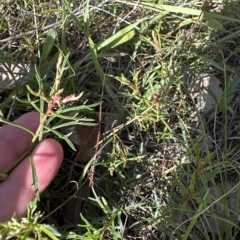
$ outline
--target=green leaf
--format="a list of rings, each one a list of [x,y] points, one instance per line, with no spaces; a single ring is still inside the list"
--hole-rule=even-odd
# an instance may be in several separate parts
[[[60,69],[60,76],[62,76],[65,70],[66,70],[70,67],[68,65],[66,68],[67,63],[69,65],[68,59],[70,55],[70,51],[69,54],[68,52],[66,56],[64,56],[64,59]]]
[[[96,50],[98,51],[102,49],[107,46],[111,45],[114,41],[118,41],[118,39],[119,39],[125,35],[129,32],[133,30],[133,29],[137,27],[137,25],[138,25],[146,19],[144,18],[126,27],[119,31],[111,37],[107,39],[101,43],[97,44],[96,46]],[[131,35],[132,34],[128,35],[131,36]]]
[[[59,239],[54,236],[60,237],[62,236],[60,232],[59,231],[58,232],[56,228],[50,225],[45,224],[41,224],[39,225],[42,232],[43,231],[49,238],[54,240],[58,240]]]
[[[35,196],[35,201],[39,201],[40,200],[40,196],[38,186],[38,181],[37,177],[36,170],[32,154],[29,155],[29,156],[31,168],[32,175],[32,179],[35,193],[36,197]]]
[[[112,48],[116,47],[128,41],[134,37],[135,33],[135,32],[136,31],[132,30],[131,31],[122,36],[121,36],[113,41],[113,42],[107,47]]]
[[[172,13],[192,15],[195,16],[201,16],[201,20],[208,20],[209,18],[213,18],[223,20],[235,22],[240,22],[240,20],[236,18],[225,16],[221,13],[216,13],[190,8],[178,6],[168,5],[151,3],[147,2],[143,2],[131,1],[126,2],[125,0],[115,0],[115,2],[124,3],[128,5],[135,6],[137,5],[139,7],[145,9],[151,10],[157,12],[163,12],[167,11]]]
[[[105,78],[104,73],[98,61],[97,56],[97,50],[95,45],[91,38],[89,36],[88,40],[90,49],[92,56],[92,57],[94,61],[95,66],[98,73],[102,82],[103,82]]]
[[[207,23],[209,27],[214,28],[212,29],[223,30],[224,29],[223,25],[216,19],[209,19]]]
[[[53,132],[55,134],[61,139],[65,140],[66,142],[70,147],[73,151],[76,151],[76,149],[74,145],[68,138],[69,134],[65,135],[64,135],[60,132],[49,127],[45,126],[43,127],[49,131],[49,132]]]
[[[227,70],[231,71],[233,69],[227,64],[224,65],[222,62],[217,62],[211,59],[202,57],[204,58],[203,59],[211,64],[211,65],[219,70],[223,71]]]
[[[203,208],[203,204],[201,203],[200,203],[197,210],[196,209],[195,216],[188,220],[190,221],[186,230],[185,231],[184,235],[182,239],[184,240],[189,239],[190,234],[192,230],[192,229],[196,223],[196,222],[198,218],[201,214],[201,212]],[[204,195],[206,196],[203,196],[203,203],[206,198],[207,198],[208,192]],[[181,224],[177,227],[179,228],[181,225]]]
[[[240,76],[238,75],[237,75],[229,82],[227,90],[227,102],[228,104],[231,103],[235,95],[237,87],[239,86],[240,82]]]
[[[110,45],[116,40],[117,42],[120,41],[118,45],[121,44],[122,44],[120,40],[125,34],[131,31],[135,28],[142,22],[146,20],[146,18],[144,18],[126,27],[119,31],[111,37],[102,42],[95,45],[90,37],[88,37],[88,40],[90,47],[91,52],[85,56],[85,57],[75,63],[73,69],[75,70],[79,68],[79,67],[84,61],[92,56],[94,59],[95,65],[99,72],[99,67],[97,63],[98,53],[98,51]],[[80,20],[73,14],[71,14],[72,17],[76,22],[81,29],[82,29],[82,24]],[[103,73],[98,74],[101,76],[102,74]],[[114,46],[115,48],[115,44],[116,44],[115,42]],[[131,35],[132,34],[128,35],[131,36]]]
[[[57,36],[57,32],[55,30],[51,30],[48,34],[44,43],[44,44],[41,57],[41,64],[45,62],[46,62],[48,56],[54,44],[54,42]]]
[[[175,30],[179,29],[180,28],[188,25],[194,23],[197,19],[197,17],[193,18],[188,18],[184,20],[177,26]]]

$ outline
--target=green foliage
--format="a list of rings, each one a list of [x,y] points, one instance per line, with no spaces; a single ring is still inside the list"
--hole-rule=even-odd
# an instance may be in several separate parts
[[[0,238],[4,239],[13,237],[21,239],[148,239],[149,235],[153,239],[213,239],[236,239],[240,228],[231,218],[237,219],[238,215],[232,213],[226,198],[237,189],[239,184],[229,190],[225,186],[223,194],[212,201],[210,189],[220,183],[224,186],[230,181],[231,176],[239,175],[239,128],[238,91],[240,80],[236,64],[239,58],[239,17],[232,14],[240,9],[240,5],[235,1],[217,2],[212,5],[206,1],[124,1],[120,0],[99,2],[69,0],[64,2],[39,0],[37,1],[24,1],[6,2],[6,17],[0,20],[0,32],[1,64],[8,66],[15,62],[31,63],[34,69],[30,79],[1,94],[1,117],[3,123],[15,125],[9,116],[17,117],[28,111],[36,111],[40,113],[42,121],[36,133],[32,133],[33,141],[29,151],[16,160],[16,164],[31,152],[32,148],[48,134],[61,142],[66,153],[63,165],[50,187],[40,196],[38,190],[33,158],[31,162],[36,199],[28,205],[28,217],[20,219],[13,218],[9,222],[1,223]],[[74,162],[74,152],[80,148],[71,141],[71,132],[63,132],[63,128],[78,124],[82,125],[95,126],[96,122],[100,123],[99,137],[95,154],[88,163]],[[218,99],[213,90],[208,89],[208,93],[217,102],[205,118],[200,112],[191,94],[202,91],[191,86],[204,73],[220,77],[224,89],[222,98]],[[217,226],[216,232],[210,231],[206,223],[207,217],[211,217]],[[218,203],[225,207],[222,215],[212,211]],[[236,193],[237,203],[234,212],[239,212],[240,193]],[[8,168],[0,176],[3,180],[10,170]],[[74,205],[70,202],[77,199],[81,206]],[[68,217],[69,213],[76,218],[71,222]],[[107,117],[114,117],[114,122],[108,122]],[[8,67],[8,71],[14,76],[14,72]],[[195,121],[202,127],[195,126]],[[69,202],[73,209],[67,207]]]

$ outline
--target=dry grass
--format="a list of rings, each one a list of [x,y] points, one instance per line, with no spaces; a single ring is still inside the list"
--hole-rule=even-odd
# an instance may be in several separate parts
[[[234,181],[238,185],[239,143],[239,98],[239,53],[238,40],[240,19],[235,13],[240,7],[236,1],[229,1],[224,4],[211,1],[175,1],[167,1],[156,4],[152,1],[143,2],[107,1],[99,3],[95,1],[67,1],[63,3],[36,1],[9,1],[0,8],[4,13],[0,21],[0,31],[1,63],[33,63],[37,72],[28,83],[35,92],[41,87],[44,92],[44,96],[49,97],[56,86],[56,72],[60,71],[60,87],[64,89],[63,95],[84,93],[79,100],[55,109],[58,117],[47,121],[56,130],[67,124],[73,126],[75,122],[97,125],[93,139],[86,127],[80,134],[80,140],[76,146],[78,153],[74,152],[59,134],[50,133],[63,144],[65,151],[65,158],[61,169],[49,188],[42,195],[38,210],[46,213],[36,221],[40,224],[33,229],[24,229],[35,233],[36,238],[41,239],[45,236],[51,239],[226,239],[237,239],[239,228],[236,215],[232,214],[226,200],[229,193],[225,190],[226,197],[219,196],[216,202],[221,202],[227,209],[221,217],[225,225],[214,234],[210,233],[204,219],[207,213],[215,220],[220,216],[207,211],[210,206],[215,204],[209,197],[209,189],[219,183],[226,184]],[[224,92],[222,97],[205,119],[197,110],[188,81],[185,77],[185,72],[190,72],[195,80],[203,73],[216,75],[221,82]],[[26,97],[29,91],[24,85],[2,93],[1,114],[11,120],[27,111],[37,110]],[[203,123],[205,136],[199,135],[191,124],[196,120]],[[90,150],[89,162],[79,161],[79,155]],[[202,144],[204,138],[212,139],[212,149],[205,149]],[[59,236],[51,228],[47,234],[41,222],[58,228]],[[45,100],[33,95],[31,100],[38,100],[39,106],[46,106]],[[56,67],[59,56],[63,56],[60,66]],[[12,95],[16,96],[20,101],[11,100]],[[92,150],[84,148],[90,142]],[[9,226],[13,227],[13,221],[9,221]],[[235,212],[240,208],[237,204]],[[62,116],[69,117],[68,121]]]

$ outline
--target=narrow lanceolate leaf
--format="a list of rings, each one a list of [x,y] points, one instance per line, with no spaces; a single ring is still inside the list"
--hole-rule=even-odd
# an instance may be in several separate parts
[[[84,9],[84,32],[86,36],[89,36],[89,0],[87,0],[85,4],[86,4],[86,5]]]
[[[127,36],[126,37],[125,35],[129,32],[136,28],[137,26],[138,25],[146,19],[144,18],[126,27],[119,31],[111,37],[101,43],[96,45],[96,50],[98,51],[102,49],[107,46],[111,45],[111,44],[115,45],[116,43],[114,41],[118,42],[119,40],[121,45],[121,42],[122,41],[125,40],[124,42],[126,42],[127,37],[129,39],[131,39],[131,35],[134,33],[131,33]],[[125,36],[125,37],[120,42],[120,39]]]
[[[68,139],[68,135],[65,135],[58,131],[53,129],[46,126],[43,127],[48,130],[50,132],[52,132],[56,135],[61,139],[65,140],[66,142],[73,151],[76,151],[76,149],[72,142]]]
[[[135,33],[135,32],[136,31],[132,30],[130,31],[124,35],[119,37],[120,38],[115,39],[111,44],[110,43],[108,47],[111,48],[117,47],[118,46],[130,40],[134,37]]]
[[[102,49],[106,47],[109,47],[113,48],[125,42],[130,40],[134,35],[134,31],[133,30],[137,28],[138,25],[142,22],[146,20],[145,18],[142,19],[122,29],[112,36],[104,41],[100,43],[97,43],[96,45],[91,42],[91,39],[88,39],[91,51],[92,52],[88,54],[82,59],[81,59],[75,63],[73,68],[76,69],[80,66],[82,62],[94,55],[95,55],[95,66],[98,65],[96,61],[97,61],[98,56],[98,52]],[[73,15],[73,18],[77,23],[82,30],[82,25],[80,21],[77,17]],[[98,67],[97,67],[98,69],[100,68]],[[100,75],[101,76],[102,72]]]
[[[97,52],[96,47],[94,43],[90,37],[88,39],[89,43],[90,51],[92,55],[92,59],[93,58],[96,69],[100,77],[101,81],[104,81],[104,73],[98,61],[97,56]]]
[[[48,33],[48,35],[44,43],[44,44],[41,57],[41,62],[44,63],[47,59],[48,56],[54,44],[55,38],[56,40],[57,35],[56,31],[52,30]]]
[[[214,29],[221,30],[225,29],[224,28],[222,24],[216,19],[209,19],[207,23],[208,26]]]
[[[40,196],[38,188],[38,181],[37,177],[36,170],[32,154],[29,155],[30,162],[32,173],[32,177],[34,189],[36,198],[36,201],[39,201],[40,200]]]
[[[62,236],[60,232],[54,227],[50,225],[46,224],[40,224],[39,226],[42,231],[51,239],[53,240],[57,239],[55,240],[60,239],[56,237],[60,237]]]
[[[224,15],[220,13],[216,13],[195,9],[184,7],[168,5],[151,3],[147,2],[139,2],[135,1],[129,2],[131,1],[126,2],[125,0],[117,0],[114,2],[124,3],[127,5],[136,6],[136,5],[141,8],[151,10],[156,12],[160,12],[167,11],[173,13],[179,13],[191,15],[196,16],[200,16],[201,14],[201,19],[205,19],[214,18],[216,19],[229,21],[236,22],[240,22],[240,20],[236,18],[225,16]]]

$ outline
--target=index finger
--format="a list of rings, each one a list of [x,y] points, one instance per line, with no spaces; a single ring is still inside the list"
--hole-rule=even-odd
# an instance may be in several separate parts
[[[0,171],[3,171],[19,157],[25,152],[27,151],[31,143],[32,137],[32,135],[26,131],[18,127],[9,125],[6,125],[0,129]],[[33,132],[37,132],[36,131],[40,123],[40,118],[39,113],[35,112],[31,112],[21,116],[21,117],[14,121],[14,122],[23,126],[27,128]]]

